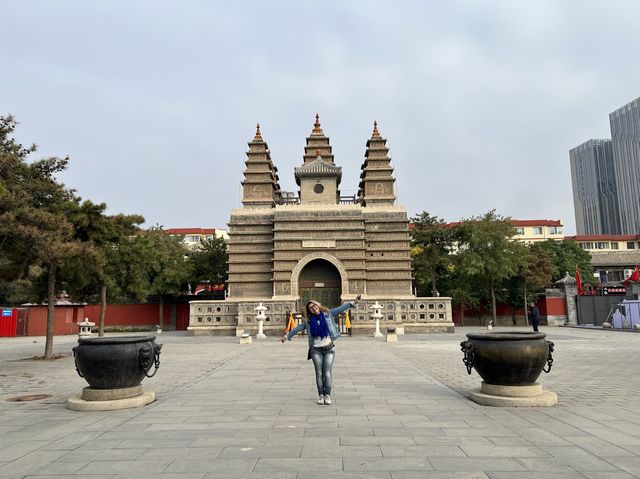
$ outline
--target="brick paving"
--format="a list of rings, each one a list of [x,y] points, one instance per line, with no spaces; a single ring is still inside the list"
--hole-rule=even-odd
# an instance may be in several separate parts
[[[21,478],[253,478],[309,479],[338,477],[403,479],[418,478],[627,478],[640,476],[640,375],[636,370],[640,334],[611,331],[561,328],[543,328],[556,347],[552,372],[541,376],[542,387],[558,393],[560,404],[549,408],[494,408],[477,405],[464,397],[466,392],[479,386],[478,374],[466,375],[459,346],[466,333],[480,328],[459,328],[452,334],[400,336],[400,342],[394,344],[367,337],[342,338],[338,345],[334,370],[335,400],[332,406],[315,405],[316,394],[311,363],[306,361],[306,339],[300,338],[283,345],[273,338],[243,346],[233,337],[189,338],[184,332],[164,333],[157,339],[164,344],[159,373],[142,385],[157,392],[157,401],[143,408],[122,411],[81,413],[65,409],[66,398],[79,394],[85,382],[76,374],[71,353],[75,337],[55,337],[55,351],[68,357],[53,361],[24,360],[43,353],[44,338],[0,338],[0,478]],[[28,394],[50,394],[48,399],[19,403],[5,399]]]

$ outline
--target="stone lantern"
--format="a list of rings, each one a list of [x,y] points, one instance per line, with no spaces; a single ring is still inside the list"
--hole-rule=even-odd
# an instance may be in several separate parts
[[[383,318],[382,310],[383,306],[377,300],[374,304],[369,307],[374,310],[371,316],[375,320],[376,324],[375,330],[374,337],[379,338],[384,337],[380,331],[380,319]]]
[[[264,321],[266,318],[264,312],[268,309],[260,302],[258,306],[255,309],[257,312],[256,318],[258,322],[258,333],[256,336],[257,339],[265,339],[266,337],[263,331]]]
[[[96,323],[89,321],[89,318],[85,318],[83,322],[79,323],[78,322],[79,332],[78,334],[79,338],[88,337],[92,336],[92,327],[94,327]]]

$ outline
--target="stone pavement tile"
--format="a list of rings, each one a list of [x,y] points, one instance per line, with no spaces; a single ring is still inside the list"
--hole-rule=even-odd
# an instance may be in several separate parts
[[[33,451],[17,459],[7,463],[0,467],[0,477],[3,479],[14,479],[21,478],[43,467],[59,458],[61,455],[65,454],[65,451]]]
[[[566,439],[570,442],[578,446],[582,449],[602,458],[617,457],[630,456],[634,456],[634,453],[625,448],[614,445],[596,437],[590,436],[581,436],[579,437],[567,437]]]
[[[633,457],[612,457],[606,459],[619,468],[626,472],[640,477],[640,457],[635,456]]]
[[[496,437],[487,437],[486,439],[492,443],[498,446],[529,446],[534,445],[530,441],[522,437],[506,436],[500,436]]]
[[[52,475],[47,474],[43,475],[31,475],[23,476],[22,479],[113,479],[115,476],[111,474],[105,475],[87,475],[75,474],[71,475],[63,474],[58,474]]]
[[[574,411],[562,410],[550,412],[548,415],[552,417],[557,420],[569,425],[580,429],[584,429],[588,427],[592,427],[596,428],[601,426],[601,423],[595,420],[574,413]],[[572,408],[575,409],[581,409],[579,408]]]
[[[31,475],[44,475],[73,474],[77,471],[86,466],[91,460],[85,460],[83,461],[75,461],[59,462],[61,461],[52,462],[41,468],[33,472]],[[85,458],[87,455],[85,452]]]
[[[221,458],[298,458],[301,454],[301,447],[292,445],[285,447],[280,446],[278,447],[224,447],[218,457]]]
[[[343,472],[330,472],[330,473],[319,471],[304,471],[299,473],[298,474],[297,479],[391,479],[391,473],[386,471],[367,471],[363,473],[341,471]]]
[[[347,428],[357,428],[361,427],[368,428],[401,428],[405,426],[402,421],[394,419],[372,420],[365,418],[359,418],[355,419],[338,420],[338,427],[342,429]]]
[[[302,428],[294,426],[289,426],[285,428],[276,428],[266,431],[267,435],[271,437],[275,436],[278,437],[291,437],[293,436],[300,437],[305,435],[307,430],[314,429],[314,427],[308,428]],[[261,433],[261,431],[249,430],[240,430],[235,436],[250,435],[257,435]]]
[[[518,461],[525,466],[528,471],[551,471],[572,472],[576,472],[573,468],[566,464],[564,460],[551,457],[545,457],[541,458],[537,457],[518,457]]]
[[[188,440],[194,440],[198,438],[215,436],[234,437],[238,435],[238,430],[224,429],[222,430],[199,430],[195,431],[189,430],[176,430],[164,431],[160,433],[151,433],[146,430],[141,430],[126,432],[107,432],[103,433],[100,439],[109,440],[143,440],[151,438],[160,438],[185,441]],[[262,433],[266,434],[267,430]]]
[[[207,472],[204,477],[204,479],[296,479],[297,473],[293,471],[269,471],[265,472],[248,472],[240,473],[220,472],[222,473],[214,472]],[[162,475],[159,479],[163,479]]]
[[[117,474],[111,477],[113,479],[202,479],[207,474],[203,472],[201,473],[170,473],[148,474]]]
[[[346,446],[342,445],[334,446],[329,446],[310,445],[302,447],[301,457],[317,457],[321,458],[328,457],[381,457],[382,453],[380,447],[375,445],[368,445]]]
[[[516,436],[516,433],[506,428],[495,427],[489,428],[473,428],[469,427],[467,428],[447,428],[441,430],[448,436],[460,436],[464,437],[479,436]]]
[[[430,446],[459,446],[463,445],[478,446],[490,446],[494,444],[485,437],[479,436],[466,437],[456,436],[431,436],[413,435],[412,437],[417,445]],[[509,436],[504,436],[507,438],[512,438]]]
[[[86,462],[90,462],[95,459],[98,459],[106,461],[116,461],[123,460],[128,461],[137,459],[145,452],[145,448],[126,448],[110,449],[101,447],[95,452],[85,447],[81,447],[77,449],[69,452],[57,459],[57,462],[78,462],[90,458]]]
[[[585,430],[578,428],[572,426],[554,419],[545,419],[547,420],[537,422],[537,427],[541,429],[561,437],[570,436],[576,436],[585,435],[589,434]],[[518,433],[522,432],[526,429],[519,429]]]
[[[257,460],[253,458],[247,459],[229,459],[207,458],[199,459],[177,459],[163,472],[168,473],[210,472],[227,473],[248,473],[253,470]]]
[[[435,470],[460,471],[525,471],[525,467],[515,459],[511,458],[480,458],[458,457],[430,457],[429,459],[432,465]]]
[[[559,459],[567,464],[567,465],[580,472],[607,471],[611,471],[616,472],[621,470],[607,460],[604,460],[582,451],[584,454],[566,457],[559,457]],[[555,455],[555,452],[551,453]]]
[[[624,446],[624,450],[625,449],[633,453],[634,455],[639,456],[640,456],[640,445],[630,445],[628,446]]]
[[[166,423],[158,423],[149,425],[145,430],[151,432],[160,432],[173,430],[188,431],[198,430],[243,429],[271,429],[274,425],[274,421],[256,421],[248,422],[235,422],[231,423],[223,422],[201,423],[176,423],[172,424]]]
[[[0,448],[0,461],[9,462],[26,455],[31,452],[39,449],[49,444],[49,441],[31,440],[33,441],[21,441],[6,445]]]
[[[77,432],[64,436],[57,440],[51,442],[42,448],[45,450],[72,450],[84,445],[88,442],[97,438],[103,433],[96,431],[92,432]]]
[[[239,437],[217,436],[210,437],[201,437],[193,441],[189,447],[190,448],[197,449],[211,447],[223,447],[227,446],[250,447],[260,447],[264,445],[268,436],[261,436],[255,437],[247,436]]]
[[[335,428],[309,428],[304,430],[304,436],[343,436],[341,435],[349,436],[361,436],[374,435],[373,430],[368,428],[343,428],[339,429]]]
[[[637,436],[640,429],[640,424],[636,422],[624,421],[613,420],[611,421],[606,421],[606,426],[625,433]]]
[[[595,407],[576,407],[572,408],[572,413],[594,421],[601,422],[605,422],[608,424],[615,421],[619,418],[614,411],[604,410],[599,406]]]
[[[569,470],[565,471],[536,471],[516,472],[512,471],[506,472],[498,472],[490,471],[486,473],[490,479],[585,479],[586,476],[574,470]]]
[[[340,437],[336,436],[328,436],[324,437],[318,436],[297,436],[293,437],[281,436],[268,436],[264,444],[265,447],[311,446],[325,447],[336,446],[340,446]]]
[[[392,471],[391,474],[394,479],[420,479],[424,478],[429,479],[490,479],[484,472],[472,472],[468,471],[464,472],[456,471],[457,472],[443,471]]]
[[[252,415],[248,410],[245,414],[238,414],[237,412],[218,415],[200,416],[202,415],[192,415],[186,418],[182,423],[213,423],[236,422],[247,422],[251,420],[256,420],[255,416]],[[268,420],[264,416],[261,420]],[[181,421],[174,421],[175,423],[179,423]],[[278,420],[275,417],[273,420]],[[269,420],[272,420],[270,417]]]
[[[470,425],[466,421],[452,420],[422,420],[424,421],[408,422],[403,422],[406,427],[417,429],[428,428],[453,429],[463,429],[470,428]],[[492,425],[493,428],[496,425]]]
[[[586,471],[588,472],[583,472],[584,476],[590,479],[627,479],[636,478],[639,476],[629,474],[623,471],[613,472],[615,471]]]
[[[446,471],[391,471],[392,479],[424,479],[422,478],[431,479],[490,479],[484,472],[462,472],[458,471],[454,472]]]
[[[225,472],[221,473],[213,472],[207,472],[204,477],[204,479],[294,479],[299,478],[298,473],[291,471],[270,471],[268,472],[256,472],[234,473]],[[162,475],[158,479],[164,479]]]
[[[129,417],[125,417],[118,415],[113,415],[99,418],[94,422],[83,427],[82,430],[87,432],[92,431],[108,431],[112,430],[115,426],[121,424],[126,421],[133,421],[137,420],[140,416]]]
[[[263,429],[258,430],[250,429],[243,429],[238,431],[233,437],[256,437],[261,436],[268,437],[275,436],[284,437],[299,436],[303,436],[305,432],[305,429],[293,426],[291,427],[276,429],[267,430]]]
[[[305,416],[305,419],[298,421],[289,420],[288,418],[277,421],[273,423],[273,429],[285,429],[294,427],[297,428],[312,428],[316,427],[329,428],[338,428],[338,422],[333,418],[330,419],[324,418],[318,421],[307,421]]]
[[[420,456],[437,457],[461,457],[465,455],[463,451],[456,445],[434,445],[430,446],[420,445],[413,446],[391,445],[381,445],[382,452],[385,457],[416,457]]]
[[[423,457],[404,457],[400,458],[394,457],[384,457],[380,458],[343,458],[344,471],[350,472],[355,471],[391,471],[412,470],[417,471],[434,470],[427,458]]]
[[[32,437],[36,436],[41,440],[53,441],[70,433],[74,433],[82,429],[82,426],[77,426],[75,425],[67,419],[45,419],[21,428],[16,433],[27,434]]]
[[[615,429],[603,426],[598,428],[585,428],[584,431],[606,441],[620,446],[631,445],[640,445],[640,437],[630,435]]]
[[[154,449],[146,449],[137,459],[141,460],[160,459],[168,460],[175,459],[187,459],[192,458],[196,459],[201,458],[217,458],[224,447],[190,447],[188,448]],[[101,455],[99,459],[103,459]]]
[[[111,461],[97,460],[91,462],[77,472],[80,474],[103,474],[107,473],[116,474],[139,474],[162,473],[173,461],[137,460]]]
[[[533,445],[542,446],[571,446],[571,443],[558,435],[542,428],[538,427],[530,428],[518,430],[519,435],[526,440],[530,441]]]
[[[317,458],[259,458],[254,469],[255,472],[277,471],[317,471],[320,466],[323,471],[330,472],[343,471],[342,463],[342,459],[338,458],[323,458],[320,460]]]
[[[117,447],[118,449],[122,448],[127,449],[142,449],[165,448],[188,447],[193,441],[193,439],[188,437],[182,438],[174,438],[154,437],[149,433],[149,437],[145,439],[142,438],[138,439],[127,439],[121,442]]]
[[[375,436],[406,436],[410,435],[429,436],[443,436],[443,430],[436,428],[411,428],[405,427],[403,428],[378,428],[374,429]]]
[[[534,446],[530,447],[524,446],[490,446],[478,445],[474,446],[470,445],[460,445],[461,448],[468,457],[514,457],[518,458],[537,457],[551,457],[548,453],[542,449]]]
[[[377,435],[373,436],[340,436],[339,441],[341,446],[353,446],[376,445],[416,445],[416,443],[411,436],[384,436]]]

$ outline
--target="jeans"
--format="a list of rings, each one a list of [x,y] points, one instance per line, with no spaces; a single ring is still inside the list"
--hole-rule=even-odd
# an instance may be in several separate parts
[[[335,348],[333,347],[321,349],[311,347],[310,356],[313,362],[315,370],[317,388],[319,396],[329,396],[332,388],[332,378],[331,378],[333,362],[335,357]]]

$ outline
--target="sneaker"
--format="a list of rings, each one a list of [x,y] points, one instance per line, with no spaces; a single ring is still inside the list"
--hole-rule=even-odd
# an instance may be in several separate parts
[[[327,394],[324,398],[324,404],[327,405],[331,405],[332,403],[331,397],[328,395]]]
[[[325,400],[324,396],[319,396],[317,403],[317,404],[322,405],[326,403]]]

